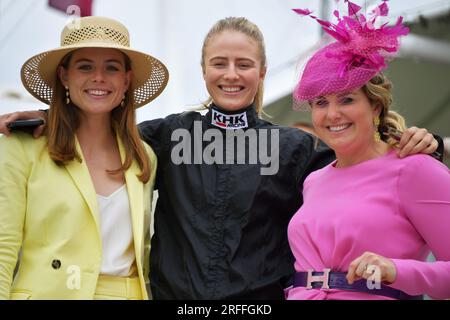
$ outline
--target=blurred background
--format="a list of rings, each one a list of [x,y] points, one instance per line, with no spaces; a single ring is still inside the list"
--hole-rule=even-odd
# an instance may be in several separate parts
[[[72,4],[79,5],[84,14],[107,16],[121,21],[130,31],[132,47],[154,55],[166,64],[170,73],[169,85],[162,95],[145,107],[138,110],[138,121],[160,117],[194,108],[208,97],[203,81],[200,65],[201,45],[208,30],[217,20],[229,16],[245,16],[259,26],[265,37],[268,60],[268,71],[265,84],[265,112],[269,121],[284,125],[308,128],[310,121],[310,113],[292,111],[291,93],[306,61],[315,50],[330,41],[312,19],[300,16],[291,11],[292,8],[308,8],[323,19],[330,19],[335,8],[342,8],[344,1],[324,0],[126,0],[0,0],[0,114],[45,107],[22,88],[20,77],[20,69],[23,63],[33,55],[59,46],[59,36],[64,25],[69,22],[73,11],[67,14],[65,8]],[[399,57],[390,64],[387,74],[394,84],[395,109],[405,116],[408,124],[423,127],[444,137],[450,137],[450,0],[390,0],[389,20],[393,21],[398,16],[402,14],[412,33],[403,39]],[[368,12],[381,2],[353,0]],[[447,154],[447,166],[450,160]]]

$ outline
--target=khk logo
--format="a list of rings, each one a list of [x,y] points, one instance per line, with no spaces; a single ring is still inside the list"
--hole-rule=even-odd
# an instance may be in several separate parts
[[[245,112],[239,114],[227,115],[220,112],[214,109],[212,109],[212,124],[215,126],[225,129],[243,129],[248,127],[248,125],[247,116]]]

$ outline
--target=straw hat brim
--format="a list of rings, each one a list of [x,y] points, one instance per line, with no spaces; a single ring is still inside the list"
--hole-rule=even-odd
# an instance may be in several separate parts
[[[46,104],[50,104],[57,75],[57,68],[62,58],[67,54],[72,51],[83,48],[111,48],[119,50],[126,54],[131,59],[131,68],[133,73],[132,86],[134,89],[134,104],[136,108],[140,107],[150,102],[162,93],[168,82],[169,74],[165,65],[157,59],[151,56],[124,46],[102,42],[94,42],[84,43],[80,42],[75,45],[62,47],[52,50],[47,51],[32,57],[25,62],[21,69],[21,80],[26,89],[36,98]]]

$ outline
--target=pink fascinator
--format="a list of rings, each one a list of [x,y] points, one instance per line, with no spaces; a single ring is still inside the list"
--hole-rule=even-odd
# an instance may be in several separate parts
[[[402,24],[403,20],[400,16],[395,25],[389,27],[386,23],[377,28],[375,26],[378,17],[388,15],[388,6],[385,0],[374,10],[367,17],[360,13],[361,7],[349,1],[345,1],[348,5],[348,15],[341,17],[338,11],[334,11],[334,15],[339,21],[335,24],[320,19],[315,16],[307,9],[292,9],[298,14],[311,17],[317,21],[327,33],[337,40],[321,49],[313,55],[307,63],[301,78],[295,89],[293,94],[296,105],[300,106],[304,102],[319,96],[343,92],[348,92],[361,87],[378,73],[386,68],[386,60],[393,56],[399,49],[399,37],[408,34],[409,29]]]

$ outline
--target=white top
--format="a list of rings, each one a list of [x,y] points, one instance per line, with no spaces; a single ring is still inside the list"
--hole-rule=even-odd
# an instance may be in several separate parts
[[[100,270],[100,274],[116,276],[131,276],[134,271],[134,265],[135,257],[132,227],[131,214],[128,195],[126,186],[125,184],[108,197],[97,195],[100,217],[100,228],[102,240],[102,264]]]

